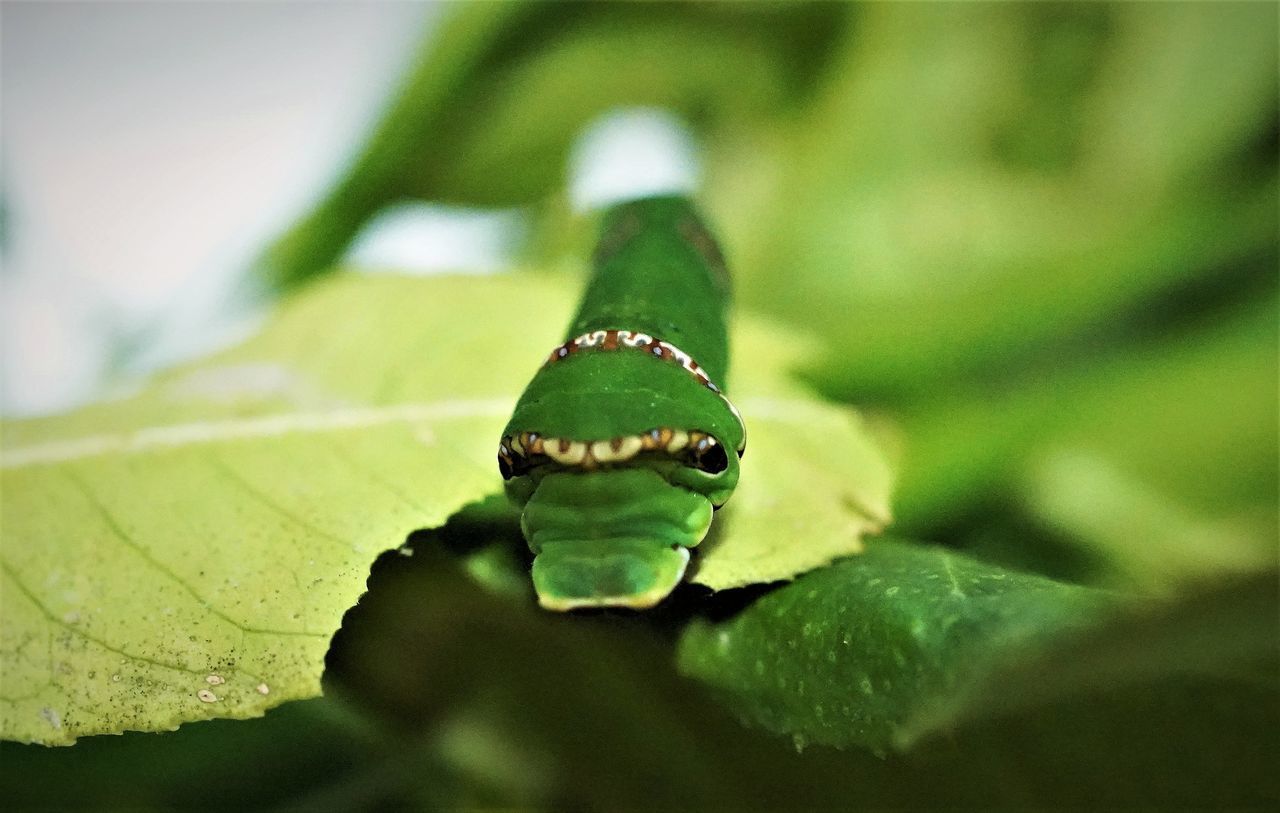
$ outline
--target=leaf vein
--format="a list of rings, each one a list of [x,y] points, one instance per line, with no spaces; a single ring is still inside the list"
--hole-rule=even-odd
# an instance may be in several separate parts
[[[197,601],[204,610],[243,633],[252,634],[285,635],[315,635],[307,632],[254,628],[242,624],[215,607],[182,577],[162,562],[158,560],[145,548],[134,541],[110,512],[97,498],[90,486],[79,476],[68,468],[61,472],[73,483],[99,515],[112,534],[122,543],[134,551],[149,564],[167,577]]]
[[[230,482],[238,487],[258,502],[297,526],[311,533],[335,544],[345,551],[353,553],[353,547],[349,542],[314,525],[278,503],[250,482],[226,462],[215,455],[209,454],[204,459],[207,463],[222,474]]]
[[[108,651],[136,661],[160,667],[195,675],[203,675],[206,670],[197,670],[181,665],[131,653],[88,633],[56,616],[22,580],[7,561],[0,560],[0,568],[19,590],[46,619],[49,623],[67,630],[74,635],[97,645]]]
[[[942,564],[947,574],[951,584],[951,595],[958,598],[967,599],[967,594],[963,591],[953,570],[950,557],[945,553],[941,553]]]

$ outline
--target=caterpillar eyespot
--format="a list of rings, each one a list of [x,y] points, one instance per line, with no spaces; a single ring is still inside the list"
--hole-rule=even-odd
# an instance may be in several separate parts
[[[688,198],[658,197],[626,202],[606,212],[593,271],[565,341],[551,351],[519,400],[499,443],[498,464],[510,498],[522,509],[522,529],[535,556],[532,575],[540,604],[554,610],[607,606],[646,608],[664,599],[682,580],[691,550],[704,538],[714,513],[736,486],[747,433],[740,414],[722,390],[729,357],[725,316],[730,288],[720,252]]]

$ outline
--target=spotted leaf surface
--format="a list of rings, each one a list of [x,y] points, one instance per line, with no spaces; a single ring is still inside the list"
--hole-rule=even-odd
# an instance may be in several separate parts
[[[866,554],[807,575],[766,596],[727,622],[697,623],[687,629],[679,644],[680,669],[721,690],[735,709],[761,727],[793,737],[798,746],[811,743],[839,746],[859,745],[879,751],[905,746],[959,717],[954,701],[1009,664],[1025,662],[1034,651],[1110,617],[1119,603],[1113,594],[994,567],[942,548],[881,539],[870,546]]]
[[[370,562],[417,528],[437,526],[463,505],[501,490],[494,454],[500,431],[528,377],[557,341],[574,303],[576,286],[524,276],[420,279],[339,275],[313,286],[282,305],[255,337],[238,347],[160,376],[137,393],[55,417],[6,423],[0,436],[3,512],[0,545],[0,736],[59,745],[89,734],[168,729],[199,718],[256,716],[284,700],[316,696],[330,637],[364,589]],[[860,532],[888,521],[888,470],[849,412],[820,404],[790,380],[785,370],[813,351],[795,335],[740,317],[734,338],[737,388],[752,437],[745,485],[726,515],[726,530],[708,546],[694,579],[716,588],[785,578],[860,549]]]

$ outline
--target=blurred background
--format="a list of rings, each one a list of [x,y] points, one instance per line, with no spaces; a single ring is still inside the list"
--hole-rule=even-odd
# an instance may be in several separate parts
[[[240,278],[272,235],[284,229],[347,165],[441,9],[437,5],[412,3],[284,3],[6,2],[2,9],[0,138],[4,212],[4,348],[0,411],[7,416],[63,411],[120,384],[122,379],[202,350],[230,337],[249,302],[237,297]]]
[[[826,396],[861,407],[886,428],[900,465],[894,533],[945,544],[987,564],[1076,584],[1174,599],[1261,576],[1273,601],[1278,538],[1278,315],[1280,102],[1277,9],[1273,3],[1079,4],[324,4],[3,5],[4,406],[11,415],[64,409],[156,366],[241,334],[260,306],[342,266],[581,275],[593,228],[569,185],[569,167],[584,130],[606,114],[641,108],[680,125],[701,165],[701,197],[734,269],[737,305],[818,335],[826,351],[798,373]],[[525,753],[497,780],[518,788],[495,799],[537,800],[538,760]],[[1213,744],[1239,721],[1225,710],[1205,728],[1178,729],[1169,740]],[[482,774],[506,758],[465,726],[461,747]],[[1052,801],[1069,786],[1030,782],[1003,803]],[[1154,760],[1132,799],[1169,777]],[[974,766],[962,763],[943,783],[954,790]],[[889,790],[909,772],[879,775]]]

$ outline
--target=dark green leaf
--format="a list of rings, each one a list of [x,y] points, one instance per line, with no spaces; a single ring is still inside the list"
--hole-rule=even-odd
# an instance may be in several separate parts
[[[683,671],[725,691],[731,705],[746,718],[773,731],[793,736],[800,744],[859,745],[884,751],[902,739],[904,726],[1006,663],[1094,623],[1119,602],[1113,595],[988,566],[941,548],[888,540],[874,540],[863,554],[809,574],[761,599],[729,621],[695,624],[683,634],[678,658]]]

